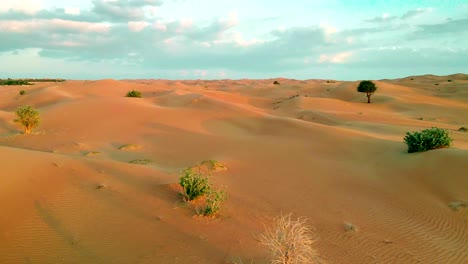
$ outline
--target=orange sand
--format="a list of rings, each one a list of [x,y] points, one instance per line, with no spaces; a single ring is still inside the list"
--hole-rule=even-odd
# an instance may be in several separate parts
[[[377,81],[378,90],[367,105],[365,95],[356,92],[357,82],[313,80],[303,81],[278,79],[282,85],[273,85],[273,80],[176,81],[156,80],[120,81],[111,80],[40,83],[30,86],[0,86],[0,158],[2,166],[0,181],[0,263],[242,263],[268,263],[267,251],[256,239],[273,217],[281,213],[291,213],[309,218],[317,235],[316,247],[324,263],[468,263],[468,208],[453,212],[448,205],[451,201],[468,200],[468,133],[456,131],[463,126],[468,127],[468,75],[459,74],[441,77],[429,75]],[[194,209],[182,202],[177,190],[178,172],[207,159],[216,159],[228,167],[227,171],[216,172],[210,179],[218,186],[226,186],[229,197],[217,219],[195,217]],[[433,126],[449,129],[454,140],[453,147],[408,155],[403,139],[406,131],[420,130]],[[15,108],[29,103],[40,110],[43,122],[33,135],[22,135],[13,120]],[[357,225],[360,231],[351,234],[344,231],[345,221]],[[126,92],[133,89],[140,90],[144,98],[125,98]],[[124,144],[138,144],[142,148],[133,150],[118,150]],[[152,163],[141,165],[128,163],[137,159],[148,159]],[[23,89],[27,92],[22,97],[17,93]]]

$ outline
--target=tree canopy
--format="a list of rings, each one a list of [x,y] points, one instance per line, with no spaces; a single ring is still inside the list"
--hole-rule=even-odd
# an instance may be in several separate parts
[[[363,81],[362,80],[357,88],[358,93],[359,92],[366,93],[366,95],[368,99],[368,103],[370,103],[370,98],[373,93],[377,90],[377,87],[372,81],[366,80]]]

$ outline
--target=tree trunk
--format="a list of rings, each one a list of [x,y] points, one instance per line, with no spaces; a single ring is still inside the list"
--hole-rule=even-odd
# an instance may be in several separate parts
[[[372,96],[368,94],[367,96],[368,100],[368,103],[370,103],[370,96]]]

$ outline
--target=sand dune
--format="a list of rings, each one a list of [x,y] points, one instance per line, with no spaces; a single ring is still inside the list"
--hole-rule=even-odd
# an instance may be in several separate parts
[[[222,80],[208,81],[126,80],[68,81],[61,83],[40,83],[30,86],[0,86],[0,158],[3,162],[0,183],[0,263],[234,263],[268,263],[267,251],[256,239],[273,217],[283,212],[309,218],[317,235],[316,247],[324,263],[468,263],[468,209],[453,211],[448,203],[468,200],[468,133],[457,131],[461,126],[468,127],[468,75],[455,74],[448,76],[413,76],[401,79],[375,81],[379,89],[367,105],[365,95],[356,92],[357,82],[276,79],[266,80]],[[182,202],[177,184],[179,171],[209,159],[221,161],[229,170],[214,173],[210,180],[217,186],[226,186],[229,197],[218,218],[197,217],[193,208]],[[403,139],[407,131],[421,130],[433,126],[449,129],[454,141],[453,147],[408,155]],[[43,123],[30,135],[23,135],[13,121],[15,108],[29,103],[40,110]],[[144,98],[126,98],[124,94],[133,89],[141,91]],[[350,233],[345,231],[344,222],[358,226],[358,232]],[[25,95],[18,95],[21,89],[27,90]],[[134,148],[121,148],[133,144]]]

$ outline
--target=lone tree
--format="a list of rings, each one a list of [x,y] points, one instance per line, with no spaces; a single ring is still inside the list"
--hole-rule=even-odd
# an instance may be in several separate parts
[[[357,89],[358,92],[366,93],[366,95],[368,99],[368,103],[370,103],[370,98],[377,89],[376,85],[371,81],[365,80],[366,81],[361,81]]]
[[[19,123],[24,126],[24,132],[25,134],[29,134],[32,130],[34,128],[38,126],[40,122],[39,111],[37,110],[33,107],[29,105],[19,107],[16,112],[16,114],[18,118],[14,120],[14,121]]]

